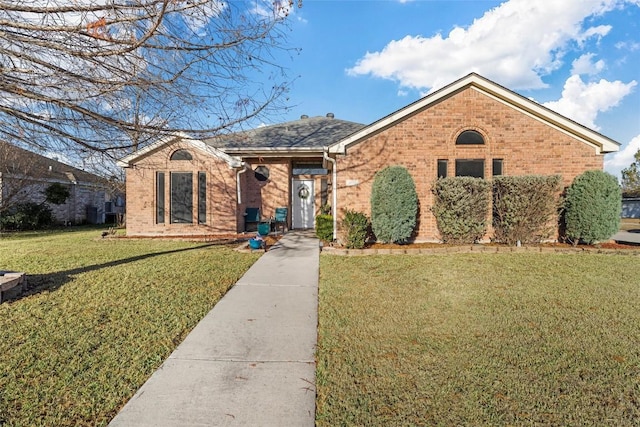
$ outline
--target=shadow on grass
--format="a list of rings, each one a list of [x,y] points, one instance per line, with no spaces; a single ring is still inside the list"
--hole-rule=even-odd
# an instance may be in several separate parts
[[[73,276],[79,274],[122,265],[159,256],[201,249],[208,247],[229,245],[229,242],[211,242],[202,245],[186,248],[144,254],[118,260],[97,264],[46,274],[27,275],[27,285],[21,294],[9,301],[15,301],[22,298],[44,292],[53,292],[72,280]]]

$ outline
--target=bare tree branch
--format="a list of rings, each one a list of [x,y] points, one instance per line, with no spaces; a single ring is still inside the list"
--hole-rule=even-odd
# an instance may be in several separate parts
[[[294,6],[290,1],[272,3],[264,0],[229,2],[217,0],[15,0],[0,3],[0,139],[26,147],[36,147],[50,151],[75,152],[79,156],[92,156],[95,151],[115,158],[132,149],[139,148],[167,134],[185,132],[202,137],[213,136],[253,119],[263,119],[283,108],[283,97],[290,81],[279,57],[296,51],[286,47],[287,17]]]

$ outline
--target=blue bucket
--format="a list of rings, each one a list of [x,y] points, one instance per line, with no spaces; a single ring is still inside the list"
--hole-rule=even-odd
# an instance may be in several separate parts
[[[249,245],[251,249],[259,249],[262,247],[263,241],[254,239],[249,239]]]

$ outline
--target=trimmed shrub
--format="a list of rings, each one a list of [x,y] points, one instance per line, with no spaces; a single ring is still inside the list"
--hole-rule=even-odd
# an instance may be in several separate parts
[[[0,216],[0,228],[6,230],[35,230],[47,228],[53,224],[54,220],[54,216],[52,211],[47,205],[29,202],[25,202],[17,205],[12,209]]]
[[[491,188],[489,182],[483,179],[468,177],[449,177],[437,179],[432,188],[434,203],[431,210],[436,218],[437,227],[444,243],[474,243],[480,240],[486,232],[487,226],[487,216],[489,211],[490,193]]]
[[[364,247],[366,240],[370,223],[368,217],[363,213],[346,209],[345,208],[342,224],[345,234],[345,245],[347,248],[360,249]]]
[[[377,240],[386,243],[405,243],[412,235],[415,228],[418,209],[418,200],[414,182],[407,169],[401,166],[389,166],[375,174],[371,196],[371,222],[373,232]]]
[[[564,221],[566,237],[576,245],[581,241],[588,244],[608,239],[619,230],[621,210],[621,189],[616,178],[612,175],[599,170],[586,171],[575,179],[567,190],[564,203]]]
[[[316,236],[321,240],[330,242],[333,241],[333,215],[321,214],[316,216],[315,220],[316,224]]]
[[[552,231],[557,225],[557,221],[552,222],[552,218],[557,215],[558,207],[558,193],[560,189],[561,177],[557,175],[551,176],[546,176],[524,175],[526,176],[502,176],[494,177],[492,184],[493,190],[493,224],[496,241],[512,245],[518,242],[525,243],[538,243],[544,239],[549,237]]]
[[[53,183],[44,190],[44,194],[47,202],[58,205],[64,204],[69,197],[70,196],[70,192],[69,188],[59,183]]]

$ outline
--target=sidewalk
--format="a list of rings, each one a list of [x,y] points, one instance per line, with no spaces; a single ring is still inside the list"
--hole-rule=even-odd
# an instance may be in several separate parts
[[[621,230],[611,237],[611,239],[619,243],[640,244],[640,233],[634,232],[625,231]]]
[[[129,426],[315,426],[315,348],[317,340],[317,310],[319,259],[319,242],[308,232],[290,232],[258,260],[196,327],[110,423],[110,427]]]

